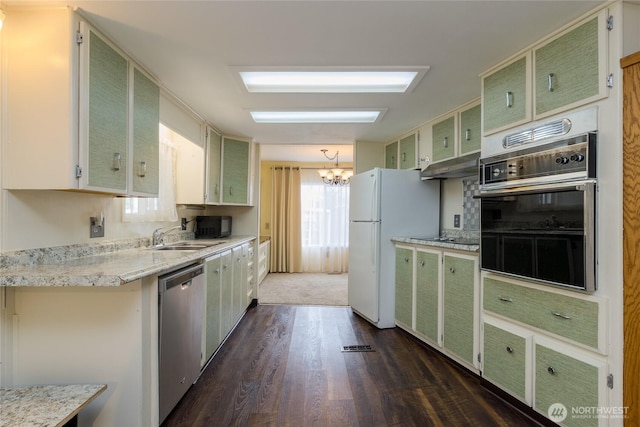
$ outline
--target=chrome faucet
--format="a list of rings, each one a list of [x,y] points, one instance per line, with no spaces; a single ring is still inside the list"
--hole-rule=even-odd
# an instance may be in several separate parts
[[[162,244],[163,244],[163,240],[164,236],[174,230],[180,229],[184,229],[183,228],[182,224],[178,226],[171,227],[166,229],[163,227],[159,228],[154,231],[152,237],[152,246],[158,246]]]

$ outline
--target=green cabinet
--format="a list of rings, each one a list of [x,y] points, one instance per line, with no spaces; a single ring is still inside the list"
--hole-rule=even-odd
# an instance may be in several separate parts
[[[599,18],[596,16],[538,48],[534,50],[535,102],[535,115],[542,115],[572,104],[598,96],[601,91],[600,85],[605,83],[600,77],[600,57],[604,52],[600,53],[599,46]]]
[[[531,120],[531,113],[529,91],[531,75],[530,68],[530,54],[526,54],[482,79],[482,108],[484,116],[483,121],[483,133],[489,133],[520,124]]]
[[[395,316],[396,322],[412,329],[413,319],[413,281],[414,259],[414,249],[405,247],[396,247],[395,258]]]
[[[228,250],[221,255],[221,299],[220,312],[221,334],[222,340],[230,331],[235,323],[233,317],[233,264],[233,255],[231,250]]]
[[[207,259],[205,263],[206,281],[206,301],[204,337],[205,346],[203,365],[215,352],[222,340],[221,331],[221,275],[221,259],[220,255],[215,255],[214,257]]]
[[[477,284],[477,259],[467,258],[445,253],[443,260],[443,347],[470,364],[474,363],[474,356],[475,332],[477,324],[476,319],[477,314],[476,307],[477,296],[476,292]]]
[[[133,70],[133,139],[132,156],[133,160],[132,173],[132,189],[134,194],[159,194],[159,105],[160,93],[159,86],[134,65]]]
[[[385,168],[390,169],[398,169],[398,141],[390,143],[385,146]]]
[[[551,347],[536,343],[535,350],[535,375],[534,408],[547,416],[550,407],[555,404],[563,404],[567,411],[567,417],[562,421],[562,425],[579,427],[588,426],[598,426],[599,419],[596,414],[584,418],[580,413],[580,409],[603,407],[602,403],[599,398],[600,380],[606,375],[604,363],[596,361],[588,361],[579,359]],[[578,410],[577,417],[573,414],[574,409]]]
[[[438,344],[440,307],[439,306],[439,273],[441,261],[441,253],[428,251],[417,249],[416,252],[416,317],[415,328],[416,332],[433,342]]]
[[[455,157],[455,134],[456,136],[455,127],[456,125],[455,116],[451,116],[434,124],[432,128],[432,162],[436,162]]]
[[[418,134],[414,133],[403,138],[399,142],[399,158],[400,162],[399,169],[415,169],[417,166],[417,144]]]
[[[128,133],[129,77],[129,61],[110,44],[89,27],[85,32],[84,46],[87,50],[87,87],[82,89],[88,102],[87,145],[87,166],[84,171],[87,188],[113,190],[120,193],[127,193],[127,173],[129,137]]]
[[[205,174],[206,178],[205,189],[205,204],[216,204],[220,202],[221,159],[222,139],[220,135],[209,127],[206,132],[206,163]]]
[[[481,135],[482,131],[481,126],[481,107],[479,104],[460,112],[459,155],[460,156],[480,151],[481,147]]]
[[[222,204],[243,205],[251,205],[249,180],[251,156],[251,142],[227,138],[223,138],[222,145],[222,196],[221,200]]]
[[[523,401],[527,401],[527,375],[529,367],[527,365],[527,355],[530,351],[530,338],[506,330],[487,322],[483,323],[483,365],[482,374],[486,378],[517,397]]]

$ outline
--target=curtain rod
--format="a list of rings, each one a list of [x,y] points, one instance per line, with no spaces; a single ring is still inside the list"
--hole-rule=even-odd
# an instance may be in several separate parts
[[[323,169],[320,167],[308,167],[288,166],[272,166],[272,169],[279,170],[283,170],[281,169],[287,168],[299,170],[314,170]]]

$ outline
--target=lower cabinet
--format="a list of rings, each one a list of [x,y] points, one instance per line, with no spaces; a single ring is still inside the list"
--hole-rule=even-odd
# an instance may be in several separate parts
[[[474,371],[478,371],[477,355],[479,351],[479,274],[477,254],[397,244],[396,249],[396,302],[395,311],[396,325],[406,330]]]
[[[540,413],[559,424],[569,426],[592,426],[607,425],[608,418],[598,416],[594,409],[608,407],[608,366],[605,340],[601,333],[602,325],[599,321],[599,315],[606,311],[606,304],[597,297],[547,289],[487,274],[483,278],[482,376],[505,391],[531,406]],[[574,330],[586,327],[580,316],[586,308],[596,323],[578,334]],[[558,322],[559,327],[550,322],[542,322],[538,319],[547,314]],[[566,327],[566,323],[575,323],[574,329]],[[563,313],[562,318],[552,313]]]
[[[252,287],[253,275],[250,271],[252,264],[251,243],[244,243],[223,252],[213,255],[205,260],[206,284],[206,307],[203,332],[203,341],[202,346],[203,350],[202,365],[204,366],[227,336],[244,313],[251,301],[250,294]]]

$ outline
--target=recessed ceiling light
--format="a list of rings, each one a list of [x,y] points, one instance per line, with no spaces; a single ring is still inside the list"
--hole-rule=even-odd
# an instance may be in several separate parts
[[[253,119],[256,123],[375,123],[380,117],[383,110],[345,110],[299,111],[251,111],[250,113]]]
[[[430,67],[409,67],[402,69],[339,69],[325,70],[321,68],[309,69],[281,69],[277,70],[265,69],[237,69],[238,73],[246,90],[250,92],[293,93],[399,93],[406,92],[413,88]]]

